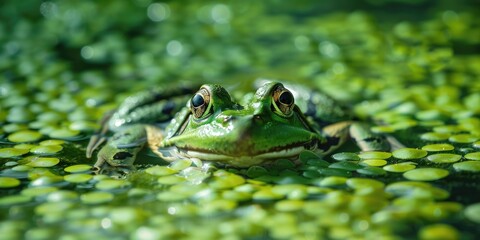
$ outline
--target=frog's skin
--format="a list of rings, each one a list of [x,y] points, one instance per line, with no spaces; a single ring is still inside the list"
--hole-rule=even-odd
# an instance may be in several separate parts
[[[186,86],[175,89],[160,89],[152,90],[127,98],[115,112],[105,117],[103,129],[91,138],[87,151],[87,158],[106,140],[108,140],[98,153],[97,161],[94,166],[97,172],[126,171],[132,168],[137,154],[146,144],[160,157],[169,161],[181,158],[195,158],[206,161],[212,161],[236,167],[245,167],[260,164],[281,158],[295,159],[303,150],[310,150],[322,154],[327,154],[342,144],[350,135],[363,151],[388,149],[388,145],[383,137],[369,132],[366,125],[353,121],[349,112],[330,98],[318,92],[294,85],[286,87],[279,82],[266,82],[253,94],[247,94],[238,102],[233,100],[226,89],[218,85],[208,84],[201,86],[196,93],[185,96],[190,90]],[[110,138],[105,137],[109,131],[115,132]],[[165,129],[161,128],[169,121],[168,125]]]

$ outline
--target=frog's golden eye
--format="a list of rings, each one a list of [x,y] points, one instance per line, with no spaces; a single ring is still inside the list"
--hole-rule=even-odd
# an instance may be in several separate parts
[[[193,116],[198,119],[207,117],[211,112],[211,104],[212,106],[211,100],[211,96],[208,90],[204,88],[201,88],[192,98],[190,102],[190,106]]]
[[[281,116],[288,117],[292,115],[294,104],[294,97],[292,93],[287,89],[282,86],[279,86],[273,91],[272,96],[272,109],[273,109],[275,113],[279,114]]]

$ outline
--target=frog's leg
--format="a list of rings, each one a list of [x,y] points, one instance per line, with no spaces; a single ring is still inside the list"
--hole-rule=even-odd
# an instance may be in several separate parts
[[[386,136],[374,133],[370,131],[370,125],[364,123],[354,122],[350,127],[350,135],[362,151],[372,151],[376,150],[381,151],[387,151],[393,148],[397,148],[394,146],[392,146],[391,141],[394,139],[389,140]]]
[[[322,129],[327,141],[321,144],[319,148],[323,150],[325,154],[327,154],[339,147],[341,145],[350,137],[354,140],[359,148],[363,151],[387,151],[393,148],[398,148],[403,146],[396,139],[382,135],[373,133],[370,131],[370,127],[368,124],[351,121],[344,121],[326,126]]]
[[[90,158],[95,150],[99,147],[108,139],[107,135],[109,131],[118,131],[126,126],[134,124],[149,124],[166,122],[172,118],[174,114],[182,108],[188,100],[190,96],[185,94],[185,92],[195,91],[191,88],[185,88],[173,89],[173,90],[162,88],[139,93],[126,99],[116,111],[105,114],[101,122],[101,129],[92,136],[87,147],[86,152],[87,158]]]
[[[133,163],[135,160],[137,153],[142,149],[146,142],[146,136],[145,125],[139,123],[138,125],[134,125],[117,132],[110,138],[108,140],[106,144],[99,152],[97,156],[97,160],[93,167],[94,173],[101,174],[115,175],[119,174],[122,175],[129,172],[133,167]]]
[[[336,123],[325,126],[322,130],[326,138],[326,142],[320,144],[319,149],[323,151],[322,154],[328,154],[339,147],[340,146],[348,139],[349,135],[349,129],[353,122],[351,121],[344,121]]]

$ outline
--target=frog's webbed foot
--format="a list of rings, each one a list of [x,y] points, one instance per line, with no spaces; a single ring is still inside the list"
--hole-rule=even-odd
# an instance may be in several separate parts
[[[91,170],[96,174],[103,174],[113,176],[123,176],[135,169],[133,165],[137,154],[143,145],[143,144],[136,147],[126,148],[118,148],[114,147],[110,144],[106,144],[100,151],[97,156],[97,160]]]
[[[108,128],[108,122],[114,113],[114,111],[112,111],[105,114],[100,123],[101,127],[100,130],[93,134],[90,139],[86,149],[86,157],[90,159],[94,151],[98,148],[108,139],[106,135],[109,129]]]
[[[134,125],[114,134],[108,141],[106,145],[98,152],[97,160],[93,167],[93,171],[97,174],[118,175],[123,175],[134,169],[133,164],[136,158],[137,154],[143,147],[147,140],[144,125]]]
[[[111,165],[110,161],[101,156],[99,156],[97,160],[97,161],[92,168],[92,172],[97,175],[102,174],[111,176],[115,178],[122,178],[135,169],[133,165],[116,165],[118,166]]]

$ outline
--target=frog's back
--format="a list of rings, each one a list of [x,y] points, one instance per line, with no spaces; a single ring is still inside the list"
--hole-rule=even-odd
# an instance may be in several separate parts
[[[332,98],[325,94],[319,91],[310,89],[304,86],[298,85],[293,85],[285,84],[292,92],[294,94],[296,103],[305,115],[305,116],[310,117],[321,127],[329,125],[333,123],[349,120],[351,120],[353,117],[351,109],[347,106],[338,102]]]

